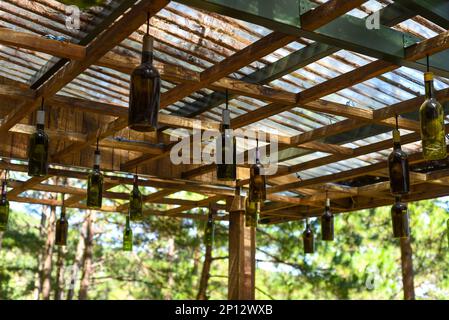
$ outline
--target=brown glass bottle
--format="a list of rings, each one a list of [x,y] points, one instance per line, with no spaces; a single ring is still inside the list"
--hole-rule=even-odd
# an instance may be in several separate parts
[[[447,151],[445,135],[444,115],[444,111],[442,106],[435,98],[433,83],[433,73],[427,72],[425,75],[425,83],[426,99],[420,108],[419,112],[420,114],[421,134],[422,142],[423,156],[425,160],[441,160],[447,158]]]
[[[123,241],[122,250],[125,251],[132,251],[133,249],[133,233],[130,224],[130,218],[128,214],[126,217],[126,222],[124,231],[123,236]]]
[[[328,197],[326,200],[326,204],[324,213],[321,218],[321,222],[322,240],[327,241],[333,241],[334,239],[334,216],[331,211],[330,208],[330,200]]]
[[[260,203],[258,202],[253,202],[249,201],[249,198],[246,198],[245,207],[245,226],[248,227],[256,227],[258,226],[258,222],[260,210]]]
[[[88,179],[87,202],[87,206],[92,209],[97,209],[101,208],[102,204],[103,175],[100,170],[100,151],[97,149],[95,152],[95,161],[93,169],[91,173],[89,174]]]
[[[221,141],[217,140],[216,153],[217,151],[217,179],[221,180],[230,181],[235,181],[237,176],[236,155],[236,139],[233,135],[230,129],[230,111],[226,109],[223,112],[223,117],[222,130]]]
[[[408,194],[410,190],[410,179],[408,157],[406,153],[401,149],[400,138],[400,134],[398,130],[394,128],[393,133],[394,148],[388,159],[388,163],[390,183],[390,190],[393,195],[398,196]]]
[[[68,221],[66,217],[66,209],[64,203],[64,199],[61,208],[61,212],[60,219],[57,220],[56,225],[55,244],[59,246],[66,246],[67,244],[68,232]]]
[[[9,202],[7,198],[7,183],[5,179],[2,183],[2,190],[0,202],[0,231],[3,232],[7,230],[9,218]]]
[[[160,98],[161,80],[159,72],[153,65],[153,38],[147,34],[143,37],[142,62],[133,72],[131,77],[129,105],[128,126],[133,130],[144,132],[153,131],[157,129],[158,121],[158,116],[160,105]]]
[[[307,221],[306,226],[306,228],[303,233],[303,237],[304,253],[306,254],[310,254],[314,253],[314,235],[309,223]]]
[[[45,117],[45,113],[42,109],[37,112],[37,119],[36,132],[31,135],[29,143],[28,152],[28,176],[37,176],[39,177],[48,175],[48,155],[49,139],[47,135],[44,130]]]
[[[143,215],[142,208],[143,210],[142,195],[138,186],[138,177],[139,176],[135,175],[134,176],[133,188],[130,194],[129,208],[130,216],[131,221],[139,221],[143,219]]]
[[[400,198],[396,196],[394,205],[392,206],[391,213],[393,230],[393,234],[394,238],[406,238],[410,236],[409,217],[407,206],[406,204],[402,203]]]
[[[214,239],[215,227],[212,213],[209,213],[208,218],[206,225],[206,227],[204,233],[204,242],[206,246],[213,246]]]
[[[254,202],[262,202],[266,200],[266,179],[265,175],[262,175],[263,170],[263,166],[260,162],[260,152],[258,147],[256,153],[256,163],[251,166],[250,171],[249,195],[249,201]]]

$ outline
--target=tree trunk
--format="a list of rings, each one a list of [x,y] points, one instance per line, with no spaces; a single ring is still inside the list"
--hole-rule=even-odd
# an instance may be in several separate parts
[[[197,300],[208,300],[208,296],[206,295],[208,284],[208,283],[210,276],[210,271],[212,260],[212,247],[209,243],[209,245],[206,245],[205,255],[202,272],[201,274],[200,281],[199,290],[197,296]]]
[[[65,284],[65,264],[64,264],[66,252],[66,247],[61,245],[58,249],[57,266],[56,277],[55,296],[55,300],[62,300],[63,298],[63,292]]]
[[[78,279],[79,270],[80,270],[82,266],[85,244],[84,238],[87,233],[88,223],[87,216],[84,220],[81,228],[75,256],[75,260],[72,266],[70,281],[69,289],[67,293],[67,300],[72,300],[74,296],[75,289],[76,283]]]
[[[45,247],[40,250],[39,251],[37,259],[38,272],[37,272],[35,280],[35,288],[34,292],[35,300],[39,300],[40,298],[41,293],[42,289],[42,277],[44,258],[43,259],[44,253],[44,251]],[[40,226],[39,227],[39,234],[41,240],[45,237],[46,230],[45,230],[47,218],[47,207],[42,207]]]
[[[410,238],[401,238],[400,240],[401,254],[402,274],[404,297],[405,300],[415,300],[414,282],[413,259],[412,253],[411,242]]]
[[[50,300],[51,284],[52,260],[53,249],[54,249],[55,234],[56,206],[50,206],[50,216],[48,220],[47,229],[47,238],[43,258],[42,281],[42,300]]]
[[[164,295],[164,299],[167,300],[172,300],[172,290],[174,285],[174,281],[173,264],[175,253],[175,246],[174,237],[170,237],[168,240],[168,247],[167,260],[169,267],[167,283],[167,289],[165,294]]]
[[[88,291],[93,270],[92,262],[93,254],[93,238],[94,232],[93,228],[94,212],[92,211],[88,211],[87,220],[87,226],[86,233],[84,239],[84,247],[85,245],[83,260],[83,271],[79,293],[79,300],[88,300]]]

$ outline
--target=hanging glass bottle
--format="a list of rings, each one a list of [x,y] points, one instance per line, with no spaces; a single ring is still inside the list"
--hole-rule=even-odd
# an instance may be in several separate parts
[[[435,98],[433,82],[433,73],[427,71],[424,76],[425,82],[426,99],[420,108],[419,112],[420,116],[421,132],[423,156],[425,160],[441,160],[447,158],[447,152],[445,134],[444,115],[444,111],[442,106]]]
[[[449,218],[447,221],[447,232],[446,230],[447,233],[448,245],[449,247]]]
[[[221,131],[222,130],[221,141],[217,139],[216,153],[217,155],[217,179],[221,180],[234,181],[236,180],[236,174],[237,170],[236,161],[236,137],[232,133],[230,129],[230,112],[228,107],[229,103],[228,91],[226,89],[226,108],[223,112],[222,116],[223,120]]]
[[[265,175],[262,175],[263,170],[263,166],[260,162],[260,152],[258,144],[258,140],[257,138],[256,153],[256,163],[251,166],[250,171],[249,195],[249,201],[254,202],[262,202],[266,200],[266,179]]]
[[[5,171],[5,177],[3,181],[2,182],[2,190],[0,202],[0,231],[2,232],[6,231],[8,227],[9,215],[9,202],[7,198],[7,179],[6,177],[7,175]]]
[[[410,179],[408,157],[406,153],[402,150],[400,140],[400,134],[398,126],[398,117],[396,114],[396,129],[393,130],[393,139],[394,145],[393,150],[389,156],[388,161],[389,174],[390,182],[390,190],[393,195],[398,196],[404,195],[409,193],[410,189]]]
[[[209,208],[208,218],[205,229],[204,234],[204,242],[206,246],[213,246],[214,241],[215,227],[212,210]]]
[[[304,253],[306,254],[310,254],[314,253],[314,235],[311,227],[309,223],[308,219],[306,219],[306,228],[303,233],[303,237]]]
[[[245,217],[245,226],[248,227],[257,227],[258,225],[259,216],[260,212],[260,203],[258,202],[251,202],[248,197],[247,199],[246,197],[245,208],[246,206]]]
[[[32,134],[29,141],[28,154],[28,175],[31,176],[39,176],[39,177],[48,175],[48,154],[49,140],[48,135],[44,132],[45,119],[44,102],[44,98],[42,101],[41,110],[37,111],[36,131]]]
[[[102,207],[102,202],[103,180],[103,175],[100,170],[100,160],[101,162],[98,139],[97,142],[97,146],[95,152],[95,156],[93,169],[89,175],[88,179],[87,202],[87,206],[91,209],[98,209]]]
[[[123,251],[132,251],[133,247],[133,233],[130,224],[130,218],[129,213],[126,217],[126,223],[123,235]]]
[[[149,34],[149,17],[148,15],[147,28],[147,33],[143,36],[142,62],[131,74],[129,106],[128,125],[132,130],[143,132],[147,132],[156,130],[158,125],[158,116],[160,105],[160,98],[161,80],[159,72],[153,65],[153,39]]]
[[[329,197],[326,196],[326,202],[325,209],[324,213],[321,218],[322,240],[327,241],[333,241],[334,239],[334,216],[331,211],[330,208],[330,201]],[[326,194],[327,196],[327,191]]]
[[[66,195],[62,194],[62,202],[60,219],[57,220],[56,225],[55,244],[59,246],[66,246],[67,244],[68,232],[68,221],[66,217],[65,196]]]
[[[137,173],[135,176],[134,174],[134,179],[133,188],[130,194],[129,207],[130,213],[130,217],[131,221],[137,221],[142,220],[143,216],[142,207],[143,209],[142,199],[142,195],[139,189],[138,184],[138,178]]]
[[[410,236],[409,219],[408,209],[406,204],[402,203],[400,197],[396,197],[394,205],[392,206],[391,213],[392,218],[393,234],[394,238],[406,238]]]

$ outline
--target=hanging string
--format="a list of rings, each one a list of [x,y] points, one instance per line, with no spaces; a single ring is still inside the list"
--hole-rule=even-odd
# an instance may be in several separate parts
[[[42,96],[41,105],[41,111],[44,111],[44,99]]]
[[[97,136],[96,147],[96,151],[99,151],[99,139]]]
[[[148,36],[149,34],[150,19],[150,14],[148,11],[147,16],[147,28],[146,32]]]
[[[398,121],[398,115],[396,112],[395,116],[396,126],[396,130],[399,130]]]
[[[428,53],[426,56],[427,71],[428,72],[430,72],[430,59]]]

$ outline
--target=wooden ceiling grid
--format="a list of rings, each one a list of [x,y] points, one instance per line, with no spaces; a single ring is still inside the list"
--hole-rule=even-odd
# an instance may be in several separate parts
[[[110,200],[101,210],[122,212],[127,210],[126,194],[109,190],[118,185],[131,183],[130,173],[137,167],[143,179],[141,184],[158,190],[144,197],[146,203],[175,205],[165,212],[147,208],[147,214],[184,218],[205,219],[203,215],[185,213],[194,208],[232,199],[235,185],[216,182],[213,165],[171,165],[168,158],[172,144],[169,140],[170,127],[192,129],[195,119],[201,119],[206,127],[218,131],[224,91],[231,91],[232,128],[264,126],[266,130],[281,129],[279,135],[281,161],[277,174],[269,177],[268,201],[262,213],[264,223],[276,223],[319,215],[324,202],[324,190],[328,190],[334,212],[344,212],[392,202],[385,179],[385,154],[392,146],[390,139],[363,144],[362,136],[331,143],[333,137],[368,127],[372,136],[388,132],[395,126],[394,114],[405,114],[399,120],[404,145],[419,142],[419,123],[413,115],[423,100],[420,91],[403,85],[402,79],[420,84],[400,66],[422,69],[417,61],[431,54],[439,79],[438,100],[448,102],[449,93],[446,69],[438,64],[439,53],[449,49],[449,32],[444,29],[449,16],[426,16],[425,11],[413,12],[399,5],[400,1],[382,1],[381,17],[384,28],[396,26],[396,30],[421,38],[406,47],[399,64],[355,52],[340,53],[346,48],[308,40],[294,32],[283,33],[267,27],[251,28],[246,22],[233,19],[235,12],[223,10],[226,0],[178,1],[191,6],[188,11],[166,0],[128,1],[129,5],[103,7],[82,15],[82,32],[70,34],[63,26],[64,6],[55,0],[6,0],[0,4],[0,96],[5,99],[0,105],[1,120],[0,131],[9,138],[2,141],[0,168],[25,173],[27,137],[33,132],[33,113],[44,96],[52,114],[48,119],[48,132],[52,141],[51,174],[46,177],[10,181],[9,200],[40,204],[60,204],[54,200],[27,197],[26,190],[68,193],[67,206],[84,209],[85,190],[45,181],[59,175],[83,181],[92,161],[92,146],[98,137],[104,156],[102,165],[107,173],[105,197]],[[127,96],[129,75],[138,63],[143,26],[148,11],[153,15],[151,32],[156,38],[156,65],[164,80],[159,125],[166,130],[153,134],[134,133],[127,129]],[[366,1],[332,0],[314,4],[315,9],[302,12],[300,29],[315,40],[315,31],[356,9],[364,16],[372,12]],[[446,168],[433,172],[412,174],[414,192],[407,200],[423,199],[449,194],[443,191],[448,181]],[[43,74],[44,66],[52,56],[52,62],[67,59],[38,89],[29,88],[29,81]],[[382,97],[390,94],[397,89],[412,99],[390,96],[396,103],[384,107],[354,106],[334,101],[352,100],[361,106],[364,98],[379,105],[386,105]],[[94,33],[93,18],[107,21],[106,15],[116,10],[123,10],[86,44],[78,44],[80,39]],[[437,35],[424,39],[418,30],[398,24],[411,18]],[[200,202],[167,197],[180,190],[195,192],[205,196]],[[367,176],[378,177],[368,185],[347,187],[345,181]],[[241,165],[237,185],[246,188],[248,181],[248,165]],[[300,179],[294,174],[321,167],[323,175]],[[71,41],[55,41],[42,36],[50,32],[70,37]],[[368,165],[353,168],[346,161],[358,158]],[[410,155],[413,164],[423,162],[419,150]],[[295,160],[317,152],[321,155],[307,162]],[[324,58],[329,57],[346,66],[344,71]],[[239,18],[252,22],[260,17],[247,16],[239,11]],[[378,86],[369,79],[377,79],[391,87]],[[229,17],[215,13],[217,4]],[[351,54],[365,64],[350,61]],[[286,165],[289,159],[297,161],[292,165]],[[353,147],[343,146],[354,141]],[[284,89],[296,87],[295,92]]]

